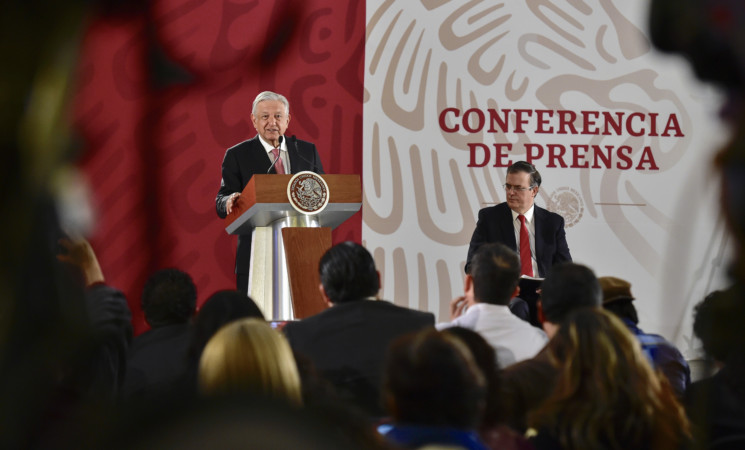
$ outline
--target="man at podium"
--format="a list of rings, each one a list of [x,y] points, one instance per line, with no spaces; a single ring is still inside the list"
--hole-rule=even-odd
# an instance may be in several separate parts
[[[231,213],[241,192],[254,174],[292,174],[304,171],[312,171],[320,174],[324,173],[319,155],[314,144],[291,137],[286,139],[285,132],[290,122],[289,101],[282,95],[267,90],[257,95],[253,103],[251,119],[257,135],[226,150],[222,165],[222,179],[216,199],[216,210],[219,217],[224,218]],[[235,270],[237,290],[247,293],[251,250],[251,235],[238,235]]]

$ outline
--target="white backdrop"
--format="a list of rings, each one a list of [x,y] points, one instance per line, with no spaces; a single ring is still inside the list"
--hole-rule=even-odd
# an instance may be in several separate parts
[[[708,292],[725,284],[727,241],[717,210],[718,183],[709,161],[728,136],[716,117],[720,99],[715,91],[697,81],[684,61],[653,51],[645,28],[648,2],[599,0],[506,2],[426,0],[368,1],[364,112],[363,242],[373,253],[383,278],[383,297],[400,304],[437,313],[439,320],[447,320],[448,300],[462,293],[464,261],[479,208],[504,201],[503,182],[507,163],[531,157],[544,179],[536,203],[565,216],[567,238],[574,261],[593,267],[598,276],[614,275],[631,281],[643,328],[674,340],[688,357],[692,356],[690,309]],[[620,133],[604,134],[603,113],[630,120]],[[508,116],[507,130],[490,131],[489,109]],[[560,121],[560,110],[577,112],[576,131]],[[612,156],[609,164],[594,158],[593,144]],[[581,110],[597,123],[583,134]],[[533,110],[520,129],[515,110]],[[483,112],[487,123],[479,127],[477,110]],[[503,149],[503,159],[495,158],[496,145]],[[492,153],[485,166],[477,167],[486,161],[484,146]],[[548,110],[542,123],[536,110]],[[574,162],[572,145],[581,158]]]

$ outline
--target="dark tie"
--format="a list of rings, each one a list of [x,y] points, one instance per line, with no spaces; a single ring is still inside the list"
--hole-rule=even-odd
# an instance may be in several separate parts
[[[520,234],[520,251],[521,271],[521,275],[526,275],[532,277],[534,276],[532,265],[529,234],[525,220],[525,216],[521,214],[518,217],[521,223]]]
[[[285,174],[285,171],[281,157],[279,157],[279,154],[280,150],[276,148],[272,149],[273,154],[276,161],[275,166],[276,175],[277,174]]]

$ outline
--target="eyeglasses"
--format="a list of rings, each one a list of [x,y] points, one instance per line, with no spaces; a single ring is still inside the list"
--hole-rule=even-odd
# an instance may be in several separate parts
[[[503,186],[506,192],[507,191],[524,192],[532,189],[532,187],[525,187],[515,186],[508,184],[504,184]]]

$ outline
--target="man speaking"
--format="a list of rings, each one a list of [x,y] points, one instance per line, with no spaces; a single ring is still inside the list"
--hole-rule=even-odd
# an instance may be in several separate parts
[[[216,209],[219,217],[224,218],[231,213],[241,192],[254,174],[265,174],[269,173],[288,174],[304,171],[312,171],[320,174],[324,173],[321,161],[314,144],[296,139],[295,137],[285,138],[284,134],[290,122],[289,103],[285,96],[269,91],[263,91],[254,100],[251,118],[258,135],[227,149],[223,160],[221,185],[216,198]],[[237,289],[242,292],[247,292],[251,250],[251,235],[238,235],[235,270]]]
[[[535,166],[524,161],[519,161],[508,167],[506,181],[504,185],[507,201],[491,207],[484,208],[479,211],[477,225],[471,239],[466,262],[465,271],[469,273],[471,259],[481,245],[488,242],[498,242],[516,250],[520,257],[522,275],[544,278],[554,264],[565,261],[572,261],[565,234],[563,217],[534,205],[534,199],[538,192],[541,181],[541,177]]]

